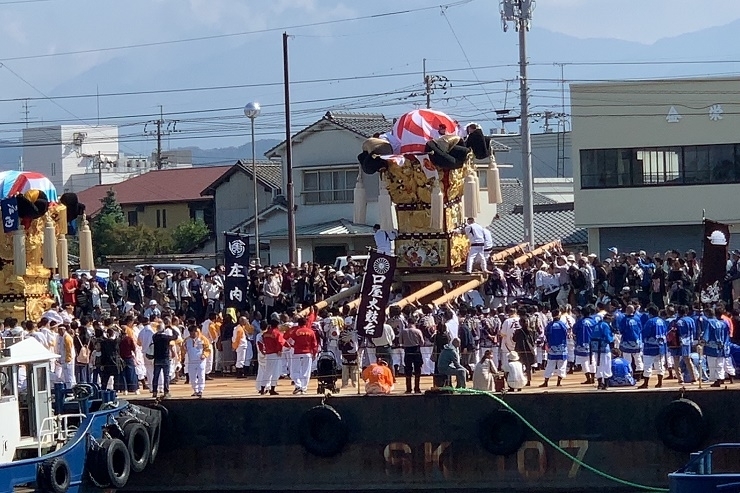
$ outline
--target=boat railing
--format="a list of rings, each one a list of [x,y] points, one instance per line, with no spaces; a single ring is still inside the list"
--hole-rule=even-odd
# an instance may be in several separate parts
[[[704,475],[708,475],[713,474],[713,470],[712,463],[713,453],[719,450],[736,449],[740,449],[740,443],[720,443],[708,447],[702,451],[691,454],[689,462],[682,468],[677,471],[677,473]]]
[[[83,414],[62,414],[44,418],[41,424],[37,449],[38,456],[41,457],[43,448],[51,447],[55,445],[62,446],[78,431],[78,425],[69,423],[71,419],[75,419],[80,423],[87,417]]]
[[[5,336],[7,337],[2,337],[1,345],[0,347],[7,348],[17,343],[21,342],[24,338],[21,336]]]

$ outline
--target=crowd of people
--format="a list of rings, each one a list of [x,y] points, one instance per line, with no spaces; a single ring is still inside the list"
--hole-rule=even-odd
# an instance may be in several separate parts
[[[732,284],[738,272],[739,250],[728,259],[726,300],[708,303],[698,299],[699,262],[694,251],[649,255],[644,252],[621,254],[614,247],[602,262],[595,255],[550,253],[535,257],[518,266],[511,258],[499,265],[489,262],[487,279],[482,286],[442,306],[413,303],[394,306],[408,292],[394,290],[383,331],[374,338],[359,337],[355,325],[356,309],[345,303],[316,310],[315,304],[362,281],[363,264],[349,257],[341,271],[308,263],[297,267],[290,264],[265,267],[250,265],[247,311],[222,310],[225,267],[220,265],[201,278],[194,270],[172,274],[148,268],[127,274],[113,272],[110,279],[100,279],[95,271],[61,281],[52,280],[55,303],[39,320],[5,320],[1,330],[6,340],[32,337],[59,356],[54,378],[68,386],[89,381],[135,395],[146,389],[156,397],[169,397],[170,385],[184,378],[196,396],[202,396],[208,380],[221,375],[255,379],[255,392],[275,396],[279,379],[292,380],[295,394],[307,393],[311,377],[326,378],[319,361],[331,358],[343,388],[364,384],[368,393],[389,393],[402,378],[407,393],[421,393],[421,375],[434,375],[434,386],[452,385],[487,390],[506,388],[515,392],[532,385],[532,375],[542,371],[541,387],[558,386],[571,374],[582,371],[585,383],[601,389],[626,385],[647,388],[656,375],[655,387],[662,387],[664,378],[686,383],[709,381],[714,387],[733,383],[736,366],[740,365],[740,314]]]

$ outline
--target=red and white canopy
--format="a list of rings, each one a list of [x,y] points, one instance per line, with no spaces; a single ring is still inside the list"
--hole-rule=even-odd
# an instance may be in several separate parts
[[[458,133],[458,123],[443,112],[428,109],[418,109],[407,113],[401,116],[394,125],[392,133],[395,142],[391,141],[395,152],[402,154],[415,153],[424,153],[426,143],[443,135]]]

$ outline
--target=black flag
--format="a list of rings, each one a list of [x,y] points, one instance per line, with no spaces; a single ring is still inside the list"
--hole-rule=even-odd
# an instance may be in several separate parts
[[[378,337],[382,335],[386,308],[390,293],[397,260],[395,256],[382,254],[372,249],[368,260],[360,293],[361,297],[356,319],[356,329],[360,337]]]
[[[728,225],[704,219],[704,226],[703,251],[702,259],[700,288],[701,286],[701,301],[705,303],[715,303],[721,299],[723,282],[726,275],[726,269],[728,249],[730,237],[730,233]]]
[[[248,288],[249,247],[248,238],[244,235],[233,233],[225,233],[225,246],[224,250],[225,272],[224,291],[223,296],[224,303],[223,305],[224,309],[233,308],[238,312],[245,312],[248,306],[247,294]]]

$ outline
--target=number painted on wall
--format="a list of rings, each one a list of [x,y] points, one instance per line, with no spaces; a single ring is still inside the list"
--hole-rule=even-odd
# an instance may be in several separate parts
[[[539,441],[525,441],[516,454],[516,463],[517,471],[523,479],[531,481],[537,480],[544,476],[547,470],[548,462],[547,452],[543,443]],[[413,459],[415,452],[409,444],[402,442],[391,442],[384,448],[383,455],[387,475],[407,475],[414,473],[414,464]],[[417,453],[424,456],[424,472],[440,471],[444,478],[448,478],[449,474],[445,453],[450,446],[451,442],[443,442],[436,444],[427,441]],[[579,461],[583,461],[590,444],[587,440],[560,440],[558,446],[571,453],[570,449],[576,449],[575,456]],[[568,478],[576,478],[581,465],[577,462],[573,461],[568,474]],[[506,462],[504,457],[499,456],[494,459],[498,471],[502,472],[506,471]]]

